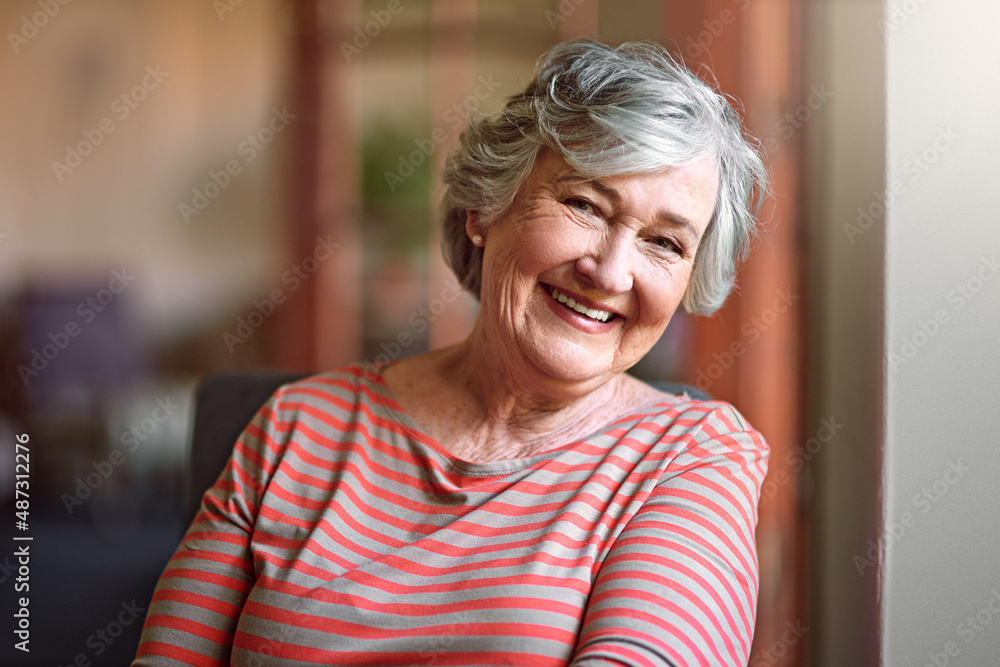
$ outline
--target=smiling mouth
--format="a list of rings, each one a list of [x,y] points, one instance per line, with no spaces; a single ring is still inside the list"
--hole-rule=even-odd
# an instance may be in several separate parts
[[[578,303],[572,298],[560,292],[552,286],[548,286],[551,295],[555,300],[578,313],[596,321],[604,323],[609,321],[616,316],[614,313],[590,308]]]

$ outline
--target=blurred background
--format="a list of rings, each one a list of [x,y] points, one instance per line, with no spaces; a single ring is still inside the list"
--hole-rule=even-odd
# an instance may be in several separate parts
[[[976,614],[980,580],[908,599],[925,558],[944,558],[935,526],[985,537],[956,512],[958,495],[990,494],[969,481],[920,526],[899,511],[952,460],[937,452],[914,463],[907,450],[935,437],[931,413],[908,402],[927,382],[905,373],[936,356],[927,353],[894,376],[895,332],[917,352],[965,308],[979,317],[951,325],[936,343],[978,354],[997,299],[977,255],[1000,246],[977,209],[969,213],[965,245],[936,276],[922,258],[942,216],[919,197],[964,181],[957,156],[994,146],[993,135],[976,137],[976,119],[930,103],[909,68],[930,41],[952,45],[952,56],[1000,71],[989,42],[961,36],[997,18],[990,4],[961,0],[957,19],[916,1],[678,0],[5,0],[0,6],[7,51],[0,56],[0,461],[2,618],[13,626],[18,575],[12,535],[30,535],[31,652],[15,651],[4,624],[0,663],[21,665],[128,665],[155,582],[179,538],[194,393],[200,378],[231,368],[313,372],[361,360],[395,360],[463,339],[476,314],[476,302],[459,291],[441,259],[435,221],[441,166],[470,116],[494,111],[528,82],[537,56],[561,40],[657,40],[732,97],[766,156],[775,182],[757,245],[741,273],[740,288],[714,318],[676,314],[662,340],[632,372],[647,380],[684,380],[736,405],[772,445],[771,467],[762,495],[757,539],[762,579],[752,665],[877,665],[889,653],[913,661],[946,655],[963,610]],[[16,434],[30,436],[30,529],[15,529]],[[976,665],[1000,633],[981,617],[962,664]],[[973,85],[946,69],[929,74],[964,91]],[[965,458],[995,469],[995,459],[974,448]],[[933,370],[961,388],[958,370]],[[996,88],[979,88],[984,100],[998,101]],[[950,296],[965,285],[962,309]],[[912,287],[936,278],[937,291]]]

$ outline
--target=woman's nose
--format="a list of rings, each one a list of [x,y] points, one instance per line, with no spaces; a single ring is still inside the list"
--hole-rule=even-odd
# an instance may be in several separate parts
[[[577,270],[581,272],[592,286],[603,294],[611,296],[629,291],[633,286],[633,274],[636,248],[633,235],[623,230],[616,230],[617,233],[608,234],[594,245],[591,250],[577,261]]]

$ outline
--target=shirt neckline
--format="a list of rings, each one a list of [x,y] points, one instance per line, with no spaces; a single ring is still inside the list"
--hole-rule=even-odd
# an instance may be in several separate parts
[[[361,375],[372,388],[377,388],[377,393],[387,400],[392,406],[377,403],[376,407],[383,416],[401,425],[411,438],[428,448],[450,471],[472,477],[500,476],[522,470],[584,444],[592,444],[594,439],[605,434],[614,429],[633,424],[636,418],[651,414],[638,408],[627,416],[614,421],[580,439],[529,456],[481,462],[468,461],[454,455],[427,433],[403,408],[386,382],[383,373],[389,364],[381,365],[367,362],[359,365]],[[647,409],[667,405],[665,401],[654,406],[647,406]]]

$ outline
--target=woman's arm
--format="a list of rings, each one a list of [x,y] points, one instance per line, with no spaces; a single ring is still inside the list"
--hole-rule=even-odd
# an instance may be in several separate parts
[[[716,408],[688,448],[670,464],[657,487],[619,536],[594,583],[572,667],[652,665],[747,665],[753,635],[758,587],[758,567],[754,537],[758,501],[769,449],[759,434],[748,427],[732,407]]]
[[[260,499],[273,471],[281,446],[277,414],[280,390],[257,414],[239,438],[223,473],[203,498],[201,508],[157,584],[144,626],[141,641],[133,667],[148,667],[180,664],[203,665],[228,665],[233,638],[244,602],[255,580],[255,576],[249,547]]]

